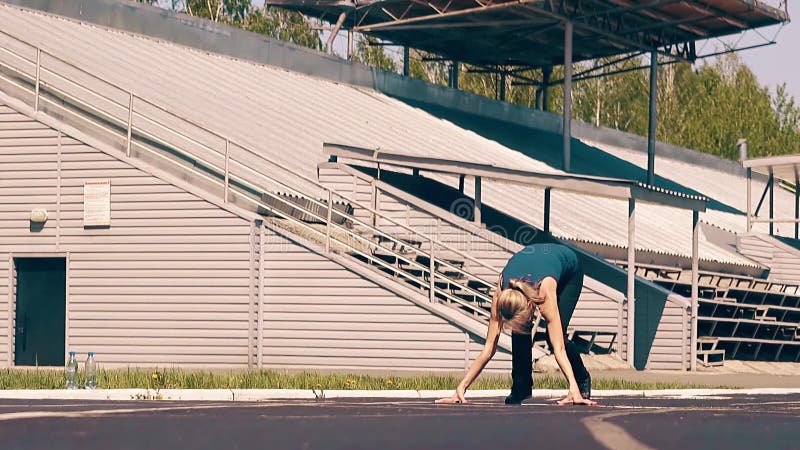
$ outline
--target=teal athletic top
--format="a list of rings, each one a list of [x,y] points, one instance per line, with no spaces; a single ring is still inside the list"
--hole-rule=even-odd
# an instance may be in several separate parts
[[[548,277],[553,277],[557,282],[558,288],[563,287],[580,269],[578,258],[574,251],[564,245],[543,243],[545,244],[533,244],[526,247],[511,257],[502,272],[502,289],[507,289],[509,285],[509,279],[520,278],[533,285]]]

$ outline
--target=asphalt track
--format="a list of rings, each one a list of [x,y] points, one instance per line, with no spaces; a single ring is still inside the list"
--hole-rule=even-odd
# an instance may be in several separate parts
[[[0,400],[0,448],[5,449],[220,449],[484,449],[492,448],[613,449],[643,448],[668,449],[797,449],[800,445],[800,395],[760,395],[686,399],[603,398],[599,407],[555,406],[551,402],[533,399],[520,406],[505,406],[500,399],[483,400],[464,405],[436,405],[426,401],[365,400],[279,401],[256,403],[230,403],[151,401],[100,402]]]

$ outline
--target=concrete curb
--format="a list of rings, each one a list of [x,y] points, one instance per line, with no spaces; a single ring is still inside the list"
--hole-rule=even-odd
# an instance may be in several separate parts
[[[276,400],[314,400],[319,398],[332,399],[391,399],[428,400],[452,395],[453,390],[337,390],[319,391],[292,389],[165,389],[158,391],[143,389],[101,389],[97,390],[0,390],[0,399],[55,400],[106,400],[119,401],[142,400],[201,401],[227,402],[231,401],[254,402]],[[593,390],[593,398],[623,397],[668,398],[694,398],[736,395],[777,395],[800,394],[800,388],[758,388],[754,389],[681,389],[659,390]],[[509,390],[476,390],[468,392],[467,397],[472,399],[505,397]],[[545,399],[553,399],[562,397],[567,393],[563,390],[541,390],[533,390],[532,398]]]

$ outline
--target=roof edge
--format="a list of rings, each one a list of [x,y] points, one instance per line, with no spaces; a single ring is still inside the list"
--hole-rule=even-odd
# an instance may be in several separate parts
[[[446,108],[475,116],[489,118],[553,133],[561,133],[562,117],[557,114],[536,110],[433,84],[417,79],[384,71],[289,43],[208,20],[190,16],[127,0],[83,0],[79,2],[64,0],[0,0],[7,4],[57,15],[76,20],[145,36],[200,50],[258,63],[269,65],[332,81],[371,89],[399,99]],[[643,152],[647,152],[647,137],[577,121],[572,121],[573,137]],[[744,175],[745,171],[738,162],[659,141],[656,149],[659,157],[682,161],[733,174]]]

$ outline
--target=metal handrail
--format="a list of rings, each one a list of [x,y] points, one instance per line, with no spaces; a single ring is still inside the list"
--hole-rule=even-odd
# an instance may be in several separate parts
[[[309,183],[320,189],[334,193],[332,189],[301,173],[293,171],[274,161],[268,157],[249,148],[191,119],[185,117],[119,86],[85,70],[70,62],[65,60],[7,32],[0,30],[0,33],[31,47],[39,53],[44,54],[119,91],[158,109],[169,115],[240,148],[245,151],[288,173]],[[406,226],[365,205],[359,203],[340,194],[336,193],[339,198],[348,200],[373,214],[422,238],[475,263],[494,271],[498,270],[476,259],[471,256],[434,239],[424,233]],[[196,139],[178,131],[166,127],[158,121],[143,114],[133,111],[135,115],[169,132],[223,156],[214,148]],[[95,91],[47,68],[48,72],[93,95],[122,108],[129,108],[115,100]],[[120,120],[120,125],[127,125],[109,112],[73,97],[73,99],[114,119]],[[4,51],[32,64],[36,63],[10,50],[0,47]],[[459,270],[441,259],[440,262],[452,269]],[[298,191],[290,186],[287,186],[299,194],[305,196],[302,192]],[[281,184],[286,183],[272,179]],[[486,284],[490,287],[494,286],[490,283]],[[186,155],[194,158],[196,155]],[[316,202],[312,197],[308,198]]]
[[[333,207],[332,200],[326,205],[319,201],[282,181],[259,172],[231,158],[228,148],[232,145],[270,164],[327,192],[330,200],[334,194],[339,198],[346,200],[369,212],[375,216],[387,221],[431,243],[430,255],[419,249],[413,248],[415,253],[429,258],[430,266],[426,267],[367,239],[337,224],[333,224],[357,239],[366,241],[378,248],[388,251],[396,257],[411,265],[426,270],[430,277],[431,297],[436,289],[434,284],[437,277],[441,280],[457,286],[473,295],[480,297],[490,303],[491,299],[484,294],[446,276],[442,273],[436,274],[435,264],[458,272],[470,279],[478,280],[491,288],[492,284],[440,258],[436,258],[433,250],[437,246],[470,260],[475,261],[485,266],[482,262],[427,235],[402,224],[369,207],[342,195],[303,174],[295,172],[248,148],[194,121],[181,116],[151,101],[140,97],[61,58],[0,29],[0,33],[36,50],[37,57],[35,62],[9,49],[0,46],[1,51],[30,64],[35,64],[36,76],[34,77],[22,70],[4,63],[3,65],[26,77],[33,78],[36,86],[34,104],[37,111],[40,97],[42,70],[90,94],[123,109],[128,109],[128,119],[127,123],[116,115],[88,103],[50,84],[49,88],[58,92],[63,96],[118,123],[122,127],[127,127],[127,147],[129,153],[132,139],[132,130],[136,130],[138,134],[166,146],[183,155],[225,175],[224,190],[227,202],[227,193],[231,189],[229,163],[233,162],[257,175],[268,179],[319,206],[327,207],[329,216]],[[191,153],[185,152],[159,137],[132,125],[133,114],[179,137],[202,147],[218,155],[223,156],[218,150],[184,133],[168,128],[157,120],[133,109],[133,99],[139,100],[157,109],[210,135],[226,141],[226,148],[224,169]],[[49,68],[45,68],[42,63],[42,54],[93,78],[129,96],[130,101],[127,107],[118,101],[72,80]],[[365,227],[376,234],[402,245],[406,243],[341,211],[337,211],[336,215],[345,216]],[[327,218],[323,218],[297,204],[286,201],[279,196],[264,190],[267,195],[289,205],[293,208],[301,210],[326,223],[328,231],[332,224]],[[307,225],[260,202],[254,202],[258,205],[300,225]],[[443,296],[485,314],[483,308],[477,308],[442,291]],[[350,245],[331,236],[329,230],[325,237],[327,249],[330,245],[328,239],[334,239],[352,250],[356,250]],[[210,177],[193,168],[193,170],[211,182],[218,182],[214,177]],[[391,270],[401,272],[409,278],[414,278],[398,267]],[[246,180],[242,179],[236,181],[247,186]],[[248,194],[241,197],[253,201]],[[257,185],[248,186],[262,190]],[[308,225],[308,229],[317,230]],[[174,163],[170,158],[164,158]],[[371,258],[381,263],[379,259]]]

